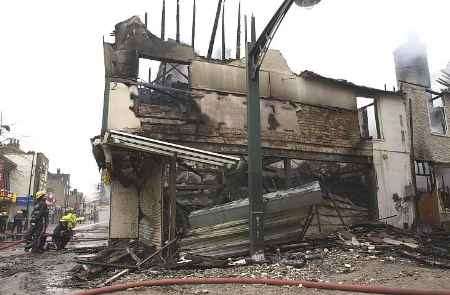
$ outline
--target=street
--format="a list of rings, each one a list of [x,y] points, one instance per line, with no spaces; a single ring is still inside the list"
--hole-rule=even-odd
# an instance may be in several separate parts
[[[73,242],[69,244],[66,250],[59,251],[51,250],[41,253],[35,253],[25,252],[23,248],[24,243],[6,250],[0,251],[0,294],[68,294],[77,289],[71,288],[71,277],[70,270],[77,264],[72,260],[77,255],[76,248],[86,248],[106,245],[107,227],[104,222],[96,224],[80,225]]]

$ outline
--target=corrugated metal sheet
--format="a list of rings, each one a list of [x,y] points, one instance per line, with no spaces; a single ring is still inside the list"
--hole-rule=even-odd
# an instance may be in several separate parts
[[[103,143],[108,145],[117,146],[130,149],[137,150],[163,156],[172,157],[177,156],[177,158],[219,166],[223,166],[229,164],[236,164],[241,160],[236,157],[220,154],[171,143],[153,139],[151,138],[139,136],[129,133],[122,132],[114,130],[110,130],[105,133],[105,137]]]
[[[138,199],[136,189],[132,187],[125,188],[116,180],[111,181],[111,208],[110,231],[110,238],[115,239],[137,239],[137,205]]]
[[[161,231],[162,222],[161,193],[161,187],[162,165],[155,161],[151,168],[152,172],[148,178],[144,188],[141,193],[140,200],[141,211],[143,215],[139,223],[139,239],[146,244],[155,246],[156,248],[160,248],[162,244]]]
[[[268,215],[281,211],[285,211],[289,209],[308,207],[312,205],[321,203],[323,201],[321,189],[319,184],[317,181],[301,187],[278,192],[270,193],[264,195],[265,209],[265,213]],[[249,199],[244,199],[207,209],[199,210],[191,213],[189,217],[189,221],[192,228],[200,227],[229,222],[234,220],[238,220],[242,217],[247,215],[249,211]]]
[[[306,236],[317,236],[318,234],[329,233],[344,227],[341,217],[346,225],[368,220],[368,211],[364,208],[357,207],[345,199],[333,195],[334,203],[329,199],[324,198],[318,182],[313,183],[297,188],[264,195],[266,203],[264,227],[266,246],[274,246],[286,243],[298,243],[312,205],[315,206],[314,216]],[[227,257],[247,255],[249,243],[248,234],[248,200],[244,199],[208,209],[201,210],[191,213],[189,220],[192,228],[189,234],[181,242],[182,251],[206,256]]]

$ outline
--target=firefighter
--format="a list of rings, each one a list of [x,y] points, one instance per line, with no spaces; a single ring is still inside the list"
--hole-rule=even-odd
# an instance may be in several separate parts
[[[0,212],[0,233],[5,233],[7,228],[8,220],[9,219],[8,214],[7,212]]]
[[[54,229],[53,236],[53,242],[56,246],[57,250],[63,250],[67,244],[73,236],[73,229],[79,221],[84,219],[81,217],[77,217],[73,210],[69,210],[60,220],[58,226]]]
[[[15,229],[17,234],[22,234],[23,228],[24,215],[23,211],[19,210],[15,216],[14,215],[13,223],[13,227],[11,232],[12,232],[13,234]]]
[[[46,194],[44,191],[40,191],[35,194],[35,200],[33,208],[31,215],[30,222],[31,227],[26,235],[25,239],[27,243],[25,247],[26,252],[27,251],[32,248],[32,252],[42,252],[45,245],[46,235],[45,235],[48,223],[49,211],[46,202]]]

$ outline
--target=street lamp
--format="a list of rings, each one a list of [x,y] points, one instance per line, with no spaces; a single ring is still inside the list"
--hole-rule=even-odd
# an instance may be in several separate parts
[[[264,261],[264,207],[262,195],[262,159],[261,146],[260,121],[259,70],[273,38],[280,24],[288,11],[294,2],[301,7],[310,7],[317,4],[322,0],[284,0],[257,40],[256,41],[255,22],[254,17],[252,17],[251,30],[251,41],[246,46],[246,50],[247,92],[247,116],[248,164],[248,184],[249,206],[249,225],[250,247],[250,254],[253,261],[257,262]]]

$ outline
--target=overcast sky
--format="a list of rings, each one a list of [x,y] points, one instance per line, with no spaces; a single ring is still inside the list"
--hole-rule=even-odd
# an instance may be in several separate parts
[[[100,132],[104,81],[102,46],[102,36],[108,37],[115,24],[133,15],[143,15],[146,10],[149,14],[149,29],[156,35],[160,34],[161,0],[131,1],[96,0],[86,1],[24,1],[17,0],[2,2],[0,12],[1,41],[0,58],[0,79],[2,88],[0,99],[0,108],[5,122],[12,125],[12,131],[9,136],[19,137],[24,149],[44,152],[50,160],[51,172],[60,167],[64,173],[71,173],[72,186],[91,193],[99,179],[97,167],[93,158],[89,139]],[[427,45],[431,74],[445,67],[450,58],[449,24],[450,0],[324,0],[313,9],[303,9],[293,6],[281,26],[270,48],[280,49],[293,71],[298,72],[308,69],[330,77],[346,79],[356,83],[381,88],[386,84],[391,88],[396,84],[392,51],[405,40],[409,31],[416,31]],[[197,20],[196,47],[201,54],[205,54],[208,46],[217,0],[197,0]],[[242,14],[255,14],[258,34],[283,0],[242,0]],[[226,0],[226,30],[227,46],[235,52],[237,13],[238,0]],[[181,41],[191,43],[192,0],[180,0],[181,10]],[[166,0],[166,37],[175,38],[176,0]],[[217,38],[216,48],[221,46]]]

